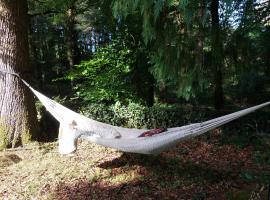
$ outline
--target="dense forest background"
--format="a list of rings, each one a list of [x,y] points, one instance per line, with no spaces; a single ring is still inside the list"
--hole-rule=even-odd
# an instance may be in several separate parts
[[[87,0],[30,0],[29,5],[30,27],[29,26],[31,59],[34,75],[33,79],[36,88],[48,95],[54,97],[70,107],[98,120],[118,125],[133,127],[149,127],[182,125],[191,121],[198,121],[210,116],[225,113],[234,110],[238,107],[252,105],[269,100],[270,92],[270,8],[269,1],[241,0],[231,0],[221,1],[213,0],[202,1],[150,0],[146,1],[134,0],[101,0],[97,1]],[[48,117],[41,113],[43,120],[43,129],[47,129]]]

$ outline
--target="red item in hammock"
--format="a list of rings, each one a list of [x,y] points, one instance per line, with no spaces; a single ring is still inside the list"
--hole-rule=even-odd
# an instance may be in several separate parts
[[[148,131],[144,132],[140,135],[137,137],[150,137],[150,136],[164,132],[168,129],[164,128],[154,128],[156,129],[152,129]]]

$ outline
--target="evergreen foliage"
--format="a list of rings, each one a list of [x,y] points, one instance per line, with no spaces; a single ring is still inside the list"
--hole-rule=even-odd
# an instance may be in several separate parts
[[[118,17],[124,24],[127,17],[137,15],[141,16],[142,20],[142,35],[150,55],[150,61],[153,65],[152,71],[159,84],[162,85],[172,86],[176,88],[175,92],[181,97],[188,99],[195,96],[201,91],[209,87],[209,78],[205,69],[203,62],[204,57],[203,52],[198,52],[198,39],[203,43],[205,38],[201,35],[203,31],[205,22],[207,17],[206,6],[197,1],[134,1],[130,0],[128,1],[116,0],[113,5],[113,9],[116,17]],[[198,58],[200,55],[202,58]]]
[[[151,0],[147,1],[137,0],[103,0],[99,1],[87,0],[52,1],[48,0],[40,2],[29,0],[31,23],[30,36],[32,61],[35,67],[38,87],[43,91],[52,95],[71,96],[71,87],[77,91],[75,99],[83,98],[82,104],[89,102],[105,102],[109,104],[119,101],[125,104],[129,102],[138,102],[152,106],[154,98],[156,103],[189,103],[213,105],[215,88],[224,89],[225,103],[256,103],[268,99],[270,83],[269,75],[269,48],[268,39],[270,34],[269,27],[269,3],[265,2],[235,0],[223,1],[201,1]],[[218,31],[213,31],[213,13],[210,8],[213,2],[219,3],[216,18],[218,22]],[[74,12],[74,20],[69,22],[68,12],[71,8]],[[116,81],[111,85],[106,80],[108,76]],[[255,91],[259,94],[256,98],[252,95]],[[217,41],[214,36],[215,32],[219,36]],[[222,103],[220,98],[217,103]],[[74,33],[69,33],[70,29]]]

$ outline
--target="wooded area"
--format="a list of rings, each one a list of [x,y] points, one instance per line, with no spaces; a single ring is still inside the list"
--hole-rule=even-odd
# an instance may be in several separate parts
[[[59,124],[44,108],[38,100],[35,104],[33,95],[14,73],[18,74],[34,88],[64,105],[93,119],[117,126],[132,128],[165,128],[182,126],[192,123],[204,121],[270,100],[270,2],[265,0],[149,0],[5,0],[0,0],[0,150],[22,146],[26,146],[30,141],[39,141],[42,149],[50,145],[54,146],[58,136]],[[166,192],[174,194],[167,199],[176,199],[180,197],[187,199],[216,199],[215,192],[221,195],[219,199],[237,199],[232,191],[231,195],[225,192],[231,191],[236,182],[231,181],[223,192],[219,181],[211,176],[216,176],[216,170],[212,175],[198,174],[188,171],[189,163],[193,167],[204,162],[199,160],[189,153],[181,152],[186,149],[208,154],[207,150],[197,149],[193,143],[197,143],[204,148],[211,146],[211,154],[240,154],[239,159],[244,158],[249,164],[227,158],[225,162],[241,166],[238,170],[228,164],[226,171],[232,179],[239,179],[240,188],[256,186],[256,191],[266,192],[270,174],[270,150],[265,151],[270,147],[270,109],[266,108],[187,143],[182,144],[171,153],[161,154],[165,161],[161,165],[165,167],[172,162],[175,167],[183,161],[183,166],[172,171],[175,182],[183,177],[177,170],[187,170],[188,174],[198,176],[202,179],[200,187],[206,179],[208,189],[202,189],[210,192],[198,197],[180,195],[178,186],[169,186],[158,198],[165,197]],[[130,161],[124,156],[122,162],[134,165],[142,165],[139,158],[131,156]],[[155,195],[150,188],[150,180],[147,191],[132,198]],[[218,171],[213,160],[204,157],[207,165]],[[190,186],[186,177],[184,182],[180,184],[185,194],[190,189],[183,189],[182,185]],[[146,160],[148,168],[161,161]],[[226,182],[224,173],[218,177]],[[119,194],[126,187],[125,183],[119,190]],[[0,199],[4,195],[0,185]],[[112,197],[118,199],[118,192]],[[23,150],[18,156],[24,157]],[[83,154],[82,159],[89,158]],[[113,152],[116,158],[119,153]],[[166,178],[165,185],[170,183]],[[246,170],[242,174],[241,167]],[[198,192],[197,185],[194,190]],[[30,196],[22,196],[26,199]],[[229,167],[233,168],[228,172]]]

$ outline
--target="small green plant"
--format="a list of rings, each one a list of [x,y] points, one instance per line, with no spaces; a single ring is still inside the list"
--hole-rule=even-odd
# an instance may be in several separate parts
[[[116,40],[110,44],[97,50],[91,59],[82,62],[73,69],[65,78],[74,81],[75,85],[74,86],[75,96],[81,99],[85,102],[106,103],[113,103],[117,101],[123,102],[127,102],[131,100],[135,100],[136,96],[132,87],[131,81],[132,71],[132,67],[134,60],[134,53],[128,47],[125,43]]]

